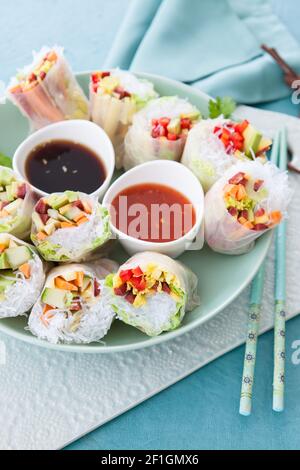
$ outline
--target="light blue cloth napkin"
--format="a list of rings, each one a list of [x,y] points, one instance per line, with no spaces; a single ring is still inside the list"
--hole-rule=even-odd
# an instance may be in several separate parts
[[[239,102],[254,103],[278,99],[288,96],[289,90],[282,80],[282,73],[273,60],[261,51],[260,44],[265,43],[276,48],[291,65],[300,71],[300,46],[274,14],[268,0],[142,0],[132,0],[127,15],[106,61],[106,67],[115,67],[160,74],[198,86],[211,95],[231,95]]]

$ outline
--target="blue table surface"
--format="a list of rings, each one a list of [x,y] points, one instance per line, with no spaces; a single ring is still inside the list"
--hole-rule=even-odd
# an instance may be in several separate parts
[[[300,429],[300,365],[295,364],[291,357],[298,359],[292,344],[300,338],[300,317],[288,322],[287,335],[287,396],[286,411],[281,415],[272,413],[272,370],[273,332],[266,333],[259,341],[258,358],[253,415],[249,418],[242,418],[238,413],[240,386],[244,349],[241,347],[222,357],[158,395],[72,444],[67,448],[71,450],[164,449],[300,449]],[[0,24],[1,38],[0,45],[0,80],[8,80],[17,68],[30,61],[31,49],[38,49],[45,44],[60,44],[65,46],[68,58],[76,71],[91,69],[101,66],[127,8],[129,0],[54,0],[47,2],[37,0],[1,0]],[[296,0],[272,0],[274,9],[300,42],[299,18],[300,6]],[[274,103],[262,104],[261,107],[296,115],[299,111],[288,99]]]

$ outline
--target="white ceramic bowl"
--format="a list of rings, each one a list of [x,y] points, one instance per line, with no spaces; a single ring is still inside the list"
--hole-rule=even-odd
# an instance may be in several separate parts
[[[86,120],[70,120],[52,124],[41,129],[35,132],[25,139],[17,149],[13,157],[13,168],[20,177],[28,181],[25,171],[25,165],[27,157],[36,146],[45,142],[53,140],[63,140],[70,141],[84,145],[93,151],[101,159],[106,171],[106,178],[103,183],[92,195],[102,199],[111,181],[113,175],[115,164],[115,153],[111,141],[105,132],[98,125]],[[32,186],[35,192],[41,197],[49,195],[38,187]],[[88,177],[87,173],[83,178]]]
[[[127,252],[131,255],[139,252],[148,251],[154,251],[162,253],[175,258],[179,256],[185,251],[189,249],[201,249],[203,245],[203,240],[202,227],[204,208],[204,195],[202,187],[198,180],[190,170],[178,162],[170,161],[156,160],[139,165],[125,173],[112,184],[104,196],[103,203],[109,210],[114,199],[120,192],[129,187],[134,185],[148,183],[154,183],[168,186],[178,191],[188,198],[193,205],[195,210],[196,220],[195,224],[190,231],[180,238],[174,241],[158,243],[141,240],[128,235],[118,230],[111,221],[111,228],[113,233],[119,240]]]

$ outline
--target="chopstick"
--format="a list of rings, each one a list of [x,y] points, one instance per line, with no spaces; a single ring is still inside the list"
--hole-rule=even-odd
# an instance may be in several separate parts
[[[273,410],[281,413],[284,409],[285,372],[285,352],[286,346],[285,342],[286,322],[286,314],[285,310],[286,304],[286,221],[283,221],[276,230],[276,239],[275,244],[276,256],[275,279],[275,307],[274,330],[274,367],[273,390]],[[287,167],[287,139],[286,128],[281,133],[279,161],[279,167],[282,171],[286,171]]]
[[[252,398],[255,372],[257,348],[261,310],[262,299],[264,283],[265,267],[265,262],[264,262],[253,281],[251,287],[249,312],[247,336],[244,361],[244,367],[243,371],[239,413],[244,416],[250,416],[252,409]],[[278,156],[280,148],[281,134],[279,131],[275,137],[272,148],[271,158],[271,162],[276,165],[278,161]]]

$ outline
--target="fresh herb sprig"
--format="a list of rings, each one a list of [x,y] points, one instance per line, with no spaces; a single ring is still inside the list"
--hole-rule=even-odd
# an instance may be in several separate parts
[[[229,118],[235,110],[236,108],[236,102],[230,97],[226,96],[222,98],[217,96],[215,100],[211,99],[209,102],[209,117],[213,119],[213,118],[217,118],[219,116],[223,114],[224,118]]]

